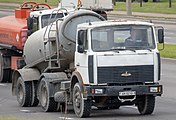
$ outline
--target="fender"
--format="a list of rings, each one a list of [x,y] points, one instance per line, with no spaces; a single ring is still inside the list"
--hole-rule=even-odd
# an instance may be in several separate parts
[[[77,81],[79,83],[81,90],[81,92],[84,93],[84,85],[83,80],[79,72],[77,71],[76,71],[72,73],[71,82],[71,87],[70,85],[71,89],[71,93],[73,90],[74,85]],[[83,94],[83,95],[84,95],[85,94]]]
[[[16,86],[18,78],[21,76],[25,83],[25,81],[30,81],[39,80],[40,76],[40,72],[36,69],[32,68],[22,68],[24,69],[15,70],[12,76],[12,94],[15,95],[16,95]]]

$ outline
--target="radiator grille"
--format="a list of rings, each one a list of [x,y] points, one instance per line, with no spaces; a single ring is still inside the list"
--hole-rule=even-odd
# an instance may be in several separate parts
[[[142,66],[124,66],[108,67],[99,67],[97,68],[98,74],[98,81],[99,85],[101,83],[121,83],[138,82],[145,82],[145,81],[149,82],[154,81],[154,66],[152,65],[144,65]],[[122,76],[122,74],[126,74],[128,76]],[[132,75],[129,75],[130,74]]]

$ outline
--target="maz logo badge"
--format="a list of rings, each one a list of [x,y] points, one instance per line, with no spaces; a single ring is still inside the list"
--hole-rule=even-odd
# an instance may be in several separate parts
[[[132,75],[130,72],[129,74],[127,70],[126,72],[121,74],[122,77],[128,77]]]

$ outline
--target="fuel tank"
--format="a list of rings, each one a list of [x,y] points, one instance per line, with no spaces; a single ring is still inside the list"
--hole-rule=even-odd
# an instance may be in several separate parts
[[[11,47],[10,46],[14,48],[15,49],[17,49],[22,50],[25,42],[27,38],[27,22],[25,18],[21,19],[22,18],[17,18],[14,16],[8,16],[6,17],[0,18],[0,45],[3,46],[7,46]]]

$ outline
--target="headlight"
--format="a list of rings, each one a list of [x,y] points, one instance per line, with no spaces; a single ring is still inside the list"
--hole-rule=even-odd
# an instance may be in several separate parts
[[[150,92],[155,93],[156,92],[160,92],[160,91],[159,87],[150,87]]]

